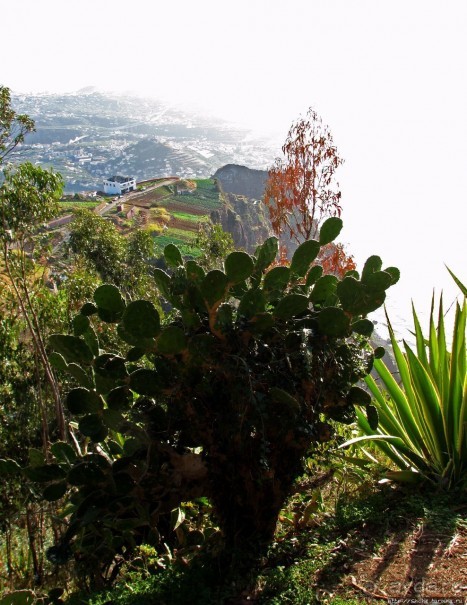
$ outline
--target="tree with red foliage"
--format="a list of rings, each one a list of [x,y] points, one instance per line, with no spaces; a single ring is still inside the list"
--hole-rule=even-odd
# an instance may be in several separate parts
[[[349,255],[345,252],[344,247],[341,243],[336,243],[332,242],[323,248],[318,256],[317,263],[323,267],[323,274],[333,274],[342,279],[348,271],[355,270],[356,266],[352,255]]]
[[[323,219],[333,216],[341,216],[341,193],[335,178],[335,171],[344,161],[339,155],[328,126],[324,125],[317,112],[310,107],[305,118],[301,118],[291,126],[282,149],[285,158],[277,158],[269,173],[265,189],[264,200],[268,208],[273,230],[279,238],[285,233],[298,244],[309,239],[316,239]],[[346,255],[342,245],[331,244],[323,249],[319,262],[325,264],[325,271],[342,276],[347,271],[356,267],[352,257]],[[282,258],[286,247],[281,245]]]

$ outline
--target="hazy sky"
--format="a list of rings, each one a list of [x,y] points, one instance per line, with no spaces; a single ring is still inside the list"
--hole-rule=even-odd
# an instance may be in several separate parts
[[[90,85],[117,91],[133,90],[153,96],[196,104],[215,114],[278,132],[282,142],[291,123],[313,105],[330,127],[345,164],[340,170],[345,230],[343,237],[359,262],[374,252],[382,256],[385,263],[401,267],[402,283],[394,288],[389,299],[407,316],[412,296],[418,307],[425,307],[433,287],[444,288],[450,300],[456,292],[444,267],[445,262],[467,283],[466,241],[467,113],[467,0],[267,0],[237,0],[233,2],[206,0],[174,0],[163,2],[140,0],[17,0],[3,2],[0,10],[2,47],[0,82],[15,91],[71,91]]]

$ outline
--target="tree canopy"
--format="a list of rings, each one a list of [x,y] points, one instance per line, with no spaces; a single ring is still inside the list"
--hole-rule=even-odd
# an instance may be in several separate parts
[[[330,130],[322,121],[317,112],[310,108],[305,117],[292,124],[282,149],[284,157],[276,159],[274,166],[270,169],[265,191],[264,198],[269,210],[274,232],[279,235],[285,231],[298,243],[317,236],[320,222],[330,216],[341,216],[341,193],[335,178],[335,172],[343,162],[334,144]]]
[[[0,166],[8,154],[15,149],[16,146],[23,142],[26,134],[35,130],[34,122],[29,116],[22,114],[17,114],[13,109],[11,105],[11,94],[9,89],[4,86],[0,86]]]

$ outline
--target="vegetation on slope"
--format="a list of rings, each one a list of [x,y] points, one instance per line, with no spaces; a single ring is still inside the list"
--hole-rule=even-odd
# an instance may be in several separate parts
[[[0,193],[3,215],[1,234],[3,255],[0,318],[1,372],[0,475],[5,485],[0,501],[1,545],[0,587],[10,590],[37,587],[5,597],[1,602],[91,603],[212,603],[252,601],[270,603],[358,602],[364,597],[439,595],[440,582],[457,596],[462,593],[461,554],[465,539],[465,485],[440,481],[438,487],[452,494],[429,494],[423,485],[414,492],[373,484],[388,462],[380,455],[367,462],[355,443],[349,457],[325,445],[334,429],[337,443],[352,437],[357,425],[342,429],[332,420],[349,421],[354,402],[363,401],[369,426],[376,427],[375,409],[366,394],[350,386],[364,370],[372,324],[364,316],[384,300],[384,290],[398,278],[396,269],[381,270],[381,259],[371,256],[360,277],[354,269],[339,278],[313,266],[320,250],[336,236],[341,222],[335,217],[319,231],[319,241],[307,240],[288,264],[269,266],[278,247],[270,238],[253,255],[231,250],[232,242],[216,224],[195,238],[201,253],[196,263],[168,242],[159,258],[151,235],[140,229],[122,236],[132,219],[119,231],[108,221],[82,210],[69,240],[74,254],[55,276],[48,267],[49,243],[37,227],[57,204],[59,177],[27,165],[9,176]],[[190,199],[190,194],[176,196],[168,185],[152,215],[165,225],[171,212],[162,205],[172,197],[172,210],[191,227],[209,208],[174,209],[177,201]],[[406,583],[392,589],[385,573],[396,562],[395,551],[407,558]],[[14,138],[0,129],[0,152],[7,152],[33,124],[22,118]],[[210,179],[198,184],[199,199],[206,199],[205,189],[222,204],[226,199]],[[112,593],[89,594],[90,585],[119,579],[121,583]],[[2,89],[2,114],[11,125],[18,119]],[[465,375],[465,340],[459,335],[455,349]],[[457,423],[457,444],[465,443],[464,425]],[[456,376],[451,384],[465,390],[465,377]],[[428,548],[427,538],[438,540],[440,552]],[[172,232],[185,242],[189,228]],[[446,575],[440,575],[452,558],[457,562]],[[117,282],[124,296],[101,279]],[[423,338],[416,354],[423,364]],[[426,410],[429,404],[422,392],[419,404]],[[427,425],[426,439],[437,438]],[[446,372],[442,384],[452,379]]]

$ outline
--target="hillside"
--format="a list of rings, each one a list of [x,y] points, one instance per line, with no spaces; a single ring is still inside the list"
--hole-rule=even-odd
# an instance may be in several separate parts
[[[225,122],[186,112],[155,100],[105,94],[94,91],[83,90],[73,94],[55,95],[12,95],[13,107],[19,113],[26,113],[36,121],[36,132],[27,136],[25,144],[9,158],[13,161],[29,161],[48,168],[52,166],[64,176],[67,192],[102,189],[102,180],[116,173],[131,175],[139,181],[159,176],[171,175],[190,178],[207,178],[220,167],[229,163],[240,163],[255,167],[264,167],[270,164],[275,154],[274,147],[268,141],[253,137],[251,132]]]
[[[258,244],[271,235],[272,231],[265,206],[254,195],[262,194],[263,179],[266,172],[250,169],[243,166],[230,165],[218,170],[213,178],[201,179],[181,179],[177,177],[157,178],[139,183],[137,191],[126,194],[116,201],[110,202],[108,197],[91,198],[77,194],[69,196],[61,202],[61,218],[50,223],[50,229],[63,229],[72,219],[72,212],[82,208],[92,209],[99,214],[105,216],[115,224],[121,233],[126,235],[138,228],[144,228],[150,231],[153,236],[157,249],[161,252],[167,243],[176,243],[186,255],[195,253],[191,246],[199,229],[199,223],[210,221],[222,225],[223,229],[232,234],[235,246],[253,252]],[[61,240],[57,231],[53,239],[54,246]],[[238,184],[234,177],[237,172],[242,176]],[[230,184],[224,177],[227,173],[232,180]],[[241,193],[231,193],[232,189]]]

